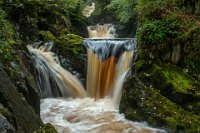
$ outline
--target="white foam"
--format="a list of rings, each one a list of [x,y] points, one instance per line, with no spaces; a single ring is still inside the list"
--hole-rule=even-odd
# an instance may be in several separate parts
[[[53,124],[58,131],[60,133],[115,133],[136,133],[134,132],[141,133],[165,133],[165,131],[159,129],[155,129],[150,127],[145,123],[132,122],[128,120],[126,120],[123,114],[119,114],[119,111],[113,106],[112,99],[110,98],[106,98],[95,101],[91,98],[86,98],[84,99],[43,99],[41,102],[41,117],[44,123],[49,123]]]

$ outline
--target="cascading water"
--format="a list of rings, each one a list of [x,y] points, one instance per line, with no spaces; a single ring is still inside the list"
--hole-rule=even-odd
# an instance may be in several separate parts
[[[123,82],[123,78],[121,81],[118,80],[123,74],[127,72],[131,64],[132,59],[134,51],[132,50],[136,47],[135,42],[133,39],[86,39],[84,42],[86,46],[88,49],[88,58],[87,85],[87,92],[88,96],[96,98],[96,99],[103,98],[106,96],[113,96],[115,89],[114,87],[117,82]]]
[[[82,98],[86,96],[86,93],[82,85],[78,79],[69,72],[60,66],[60,64],[58,58],[51,52],[50,51],[53,44],[47,43],[46,45],[38,47],[36,45],[35,48],[33,46],[29,45],[27,47],[32,55],[33,62],[36,69],[37,74],[37,78],[40,89],[41,95],[42,98],[53,97],[70,97],[70,96],[75,98],[78,97]]]
[[[150,127],[145,123],[132,122],[125,119],[123,114],[119,114],[118,107],[121,95],[121,91],[124,80],[130,68],[133,56],[135,53],[136,45],[134,39],[115,39],[113,26],[109,25],[100,25],[88,27],[89,34],[91,38],[89,39],[85,39],[84,43],[87,49],[88,53],[87,85],[87,94],[80,82],[71,74],[66,70],[61,67],[58,60],[54,54],[50,52],[51,46],[50,44],[40,47],[33,47],[29,45],[28,48],[32,54],[33,61],[38,74],[38,82],[43,97],[62,96],[62,98],[50,98],[41,100],[41,117],[44,123],[50,123],[55,126],[59,133],[125,133],[165,133],[165,130],[155,129]],[[63,98],[66,97],[72,97],[76,99],[68,98]]]

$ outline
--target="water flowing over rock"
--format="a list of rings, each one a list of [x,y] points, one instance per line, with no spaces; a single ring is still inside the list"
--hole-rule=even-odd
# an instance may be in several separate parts
[[[78,79],[66,70],[61,67],[58,59],[54,53],[50,52],[52,44],[47,43],[42,46],[35,46],[35,48],[29,45],[28,47],[32,55],[32,57],[38,73],[38,80],[43,98],[52,97],[71,97],[76,99],[43,99],[41,105],[41,116],[44,122],[47,123],[51,122],[60,133],[87,133],[116,132],[127,132],[164,133],[165,131],[148,127],[145,123],[132,122],[125,119],[124,116],[118,113],[118,108],[122,92],[122,86],[132,64],[133,55],[136,55],[136,40],[131,38],[115,39],[114,37],[115,32],[111,32],[110,25],[97,25],[90,34],[92,38],[88,39],[85,39],[84,44],[86,47],[88,56],[87,63],[87,87],[85,91]]]
[[[60,66],[59,60],[57,58],[54,54],[55,53],[50,52],[50,51],[52,44],[47,43],[47,44],[38,48],[33,48],[33,47],[29,45],[27,46],[32,55],[33,61],[38,74],[37,79],[38,77],[38,83],[40,87],[41,95],[43,98],[52,97],[56,97],[60,96],[67,97],[73,96],[71,97],[84,97],[87,95],[86,94],[82,85],[76,78],[75,76],[74,76],[69,72]]]
[[[115,38],[116,34],[115,35],[116,30],[117,29],[115,29],[113,24],[108,24],[100,25],[98,24],[94,26],[88,26],[87,28],[89,36],[89,38],[96,39],[102,39],[102,38],[106,39],[106,38],[108,39]]]
[[[121,95],[122,84],[123,84],[126,74],[130,67],[132,63],[132,58],[135,53],[136,47],[136,43],[135,39],[115,39],[115,29],[113,25],[111,24],[105,24],[103,25],[89,26],[88,29],[90,39],[85,39],[84,44],[86,47],[88,52],[87,81],[87,93],[89,97],[92,97],[96,99],[103,98],[106,96],[110,96],[114,98],[115,100],[113,101],[120,101],[115,99],[120,99]]]
[[[120,76],[127,72],[132,62],[132,58],[134,53],[134,47],[136,47],[136,44],[133,39],[118,39],[114,40],[102,39],[95,40],[97,39],[92,39],[90,40],[85,40],[85,44],[88,49],[88,61],[87,82],[87,90],[88,96],[93,97],[97,98],[96,99],[100,98],[104,98],[106,96],[112,96],[115,91],[114,87],[116,82],[122,82],[123,84],[124,78],[120,81],[118,80]],[[120,99],[120,96],[117,97]]]

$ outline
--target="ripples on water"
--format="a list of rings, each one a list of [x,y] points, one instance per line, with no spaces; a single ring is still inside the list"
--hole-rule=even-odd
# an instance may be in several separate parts
[[[59,133],[167,133],[163,130],[157,129],[149,127],[146,123],[131,122],[131,121],[125,119],[123,114],[119,114],[119,110],[115,109],[111,99],[110,98],[106,98],[95,101],[91,98],[86,98],[84,99],[43,99],[41,102],[41,117],[44,123],[49,123],[53,124]]]

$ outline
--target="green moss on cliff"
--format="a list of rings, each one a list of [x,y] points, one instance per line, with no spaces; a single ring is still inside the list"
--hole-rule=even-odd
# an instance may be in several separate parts
[[[34,133],[58,133],[56,130],[51,124],[48,123],[44,125],[37,131],[32,132]]]
[[[40,30],[39,35],[41,39],[41,40],[48,41],[52,40],[56,40],[56,37],[49,31],[41,31]]]
[[[197,114],[199,114],[200,112],[196,109],[200,109],[198,105],[200,98],[200,82],[196,80],[192,77],[186,73],[184,72],[178,67],[174,65],[169,65],[164,64],[160,65],[155,64],[143,63],[146,61],[142,60],[140,60],[136,62],[136,68],[138,72],[137,75],[141,81],[143,81],[146,86],[152,87],[156,89],[163,95],[172,101],[181,106],[185,109],[189,111],[191,111]]]
[[[189,132],[193,132],[200,131],[200,123],[199,121],[200,117],[184,110],[183,108],[169,100],[169,99],[159,93],[159,90],[156,89],[152,87],[150,88],[143,84],[140,80],[133,76],[125,83],[125,91],[122,97],[122,100],[120,106],[120,110],[125,113],[126,117],[133,120],[146,121],[152,125],[157,126],[164,128],[165,128],[170,132],[178,132],[182,131]]]
[[[76,17],[82,18],[80,16],[81,8],[79,8],[82,3],[82,0],[72,0],[68,1],[62,0],[42,0],[44,1],[33,0],[25,1],[21,0],[18,0],[14,1],[5,1],[2,5],[3,8],[7,13],[11,21],[18,25],[17,29],[19,33],[21,38],[25,40],[29,40],[38,41],[38,36],[41,35],[45,38],[41,38],[45,41],[50,37],[51,40],[53,36],[49,34],[51,33],[57,37],[62,35],[67,34],[74,32],[73,25],[74,27],[74,19],[76,18],[71,18],[71,14],[74,12],[78,13]]]
[[[70,59],[71,58],[76,58],[80,56],[81,53],[82,55],[84,51],[83,38],[77,35],[73,34],[65,34],[67,35],[60,36],[60,37],[57,41],[55,45],[54,44],[53,49],[54,51],[58,51],[59,54],[64,55],[68,55]]]
[[[150,1],[138,0],[138,3],[136,7],[136,11],[138,15],[139,28],[137,33],[138,41],[139,45],[141,49],[140,51],[146,52],[149,59],[155,62],[164,62],[178,65],[180,67],[188,70],[191,75],[198,79],[200,68],[199,60],[200,56],[199,46],[200,44],[200,29],[199,22],[200,20],[198,15],[192,14],[188,14],[181,10],[181,6],[176,3],[181,3],[181,1],[175,0],[171,1],[171,0],[160,1],[162,0]],[[187,3],[182,1],[186,6],[192,4],[193,6],[196,2]]]

